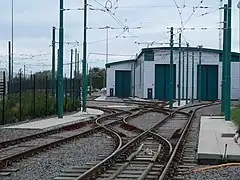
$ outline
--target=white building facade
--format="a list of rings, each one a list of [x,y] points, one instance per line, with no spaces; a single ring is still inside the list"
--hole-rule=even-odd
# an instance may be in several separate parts
[[[135,60],[121,61],[107,64],[107,96],[114,96],[123,97],[132,96],[141,98],[167,100],[169,95],[169,88],[170,80],[169,82],[170,47],[161,47],[157,48],[150,48],[142,49],[142,51]],[[203,100],[214,100],[221,99],[222,69],[222,51],[219,50],[202,48],[201,51],[201,81],[199,79],[199,66],[200,52],[199,48],[188,48],[188,52],[184,47],[181,52],[176,46],[173,51],[174,73],[174,98],[178,98],[179,90],[181,99],[197,99],[200,93]],[[240,59],[239,53],[232,53],[231,60],[232,58],[231,69],[231,99],[240,99]],[[198,87],[200,82],[201,82],[201,92]],[[120,71],[125,74],[121,77]],[[187,82],[187,71],[188,73],[188,85]],[[180,80],[179,77],[179,67],[180,69]],[[188,89],[188,96],[186,93]],[[188,60],[188,67],[187,64],[187,58]],[[193,94],[192,91],[192,86],[193,88]]]

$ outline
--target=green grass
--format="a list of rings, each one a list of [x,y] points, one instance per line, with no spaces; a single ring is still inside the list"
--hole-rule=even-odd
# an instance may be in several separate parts
[[[237,108],[233,108],[231,111],[232,115],[232,121],[237,125],[240,127],[240,108],[239,107],[235,107]]]
[[[47,99],[47,107],[46,104],[46,97],[45,93],[41,92],[36,92],[35,97],[35,103],[34,101],[33,92],[24,92],[23,94],[22,92],[21,103],[21,111],[20,110],[20,98],[19,94],[10,94],[6,96],[5,101],[4,108],[4,112],[3,109],[3,102],[4,101],[0,100],[0,125],[13,123],[18,122],[21,120],[32,119],[56,114],[56,98],[51,96],[52,95],[48,94]],[[70,112],[76,110],[76,107],[79,107],[80,101],[75,99],[75,100],[69,98],[68,97],[66,102],[64,97],[64,108],[65,112]],[[35,112],[34,109],[34,103],[35,105]],[[4,114],[4,118],[3,120],[3,116]],[[21,115],[20,117],[20,111]]]

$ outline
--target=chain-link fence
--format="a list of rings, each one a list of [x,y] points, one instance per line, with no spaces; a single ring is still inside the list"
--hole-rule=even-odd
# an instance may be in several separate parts
[[[58,82],[51,79],[51,77],[42,75],[39,76],[35,74],[31,75],[26,75],[20,72],[15,77],[8,81],[6,77],[6,72],[2,72],[0,76],[0,108],[1,112],[0,119],[0,125],[7,124],[22,121],[28,119],[32,119],[40,117],[44,117],[52,115],[57,114],[57,94]],[[76,74],[71,80],[65,76],[64,81],[64,112],[70,112],[75,111],[81,107],[81,78],[76,76]]]

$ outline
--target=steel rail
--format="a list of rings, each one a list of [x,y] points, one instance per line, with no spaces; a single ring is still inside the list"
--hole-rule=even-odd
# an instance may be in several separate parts
[[[113,153],[102,161],[90,169],[85,172],[74,180],[79,180],[84,179],[90,177],[94,177],[94,173],[100,169],[102,168],[100,167],[110,163],[112,158],[118,154],[124,151],[128,148],[135,143],[139,142],[140,141],[150,133],[158,136],[163,142],[169,146],[170,152],[169,150],[169,155],[170,155],[172,150],[172,146],[168,140],[167,140],[163,137],[151,132],[152,128],[148,130],[147,130],[140,134],[136,137],[123,146],[116,152]],[[167,119],[171,118],[173,113],[177,113],[176,112],[172,112],[172,113],[168,115],[165,119]]]
[[[95,166],[88,170],[84,173],[75,179],[76,180],[78,180],[86,178],[90,176],[94,176],[95,171],[98,171],[98,168],[101,169],[102,164],[103,166],[110,163],[111,165],[110,159],[118,153],[123,151],[127,149],[127,147],[131,146],[134,142],[138,142],[138,141],[149,133],[156,136],[162,140],[164,140],[165,143],[168,144],[170,151],[169,150],[169,155],[171,154],[172,150],[172,146],[170,142],[166,139],[164,137],[160,136],[157,134],[153,132],[150,131],[153,129],[154,129],[154,127],[150,129],[146,131],[145,131],[133,139],[122,147],[116,152],[113,153],[109,156],[99,163],[95,165]],[[170,112],[170,115],[168,112],[168,116],[164,119],[167,120],[173,116],[173,115],[179,111],[180,113],[187,115],[189,115],[189,113],[181,112],[180,111],[181,109],[185,109],[183,108],[179,108]],[[127,122],[126,121],[126,119],[129,117],[125,117],[123,121]],[[146,112],[152,110],[154,109],[149,109],[151,110],[147,110]],[[162,110],[158,109],[158,112]],[[166,109],[162,109],[163,112]],[[132,116],[135,116],[135,114],[132,114]],[[138,115],[140,114],[139,112]],[[129,118],[131,117],[130,115]],[[196,106],[195,104],[194,106]],[[189,108],[188,106],[187,108]],[[141,113],[143,113],[142,111]]]
[[[52,129],[45,130],[41,132],[36,133],[24,136],[12,139],[3,141],[0,141],[0,149],[3,148],[7,148],[5,147],[10,146],[18,144],[22,142],[24,142],[32,140],[45,136],[57,133],[65,130],[71,128],[76,129],[86,125],[87,124],[94,123],[96,118],[90,117],[90,119],[82,122],[78,122],[73,124],[63,125],[59,127]],[[116,109],[101,107],[99,108],[95,106],[91,106],[91,108],[103,110],[105,112],[110,113],[107,115],[112,114],[117,111],[122,112],[124,112],[124,110],[120,110]],[[99,117],[102,115],[97,115],[95,116]],[[135,110],[133,109],[132,109],[133,111]]]
[[[191,123],[195,116],[195,113],[200,109],[211,106],[220,104],[219,102],[215,103],[215,102],[213,103],[209,103],[195,109],[193,111],[183,131],[181,134],[181,135],[171,155],[168,162],[165,166],[159,178],[157,179],[160,180],[164,180],[168,171],[170,168],[171,163],[172,163],[178,149],[180,144],[184,137]]]
[[[50,147],[55,146],[58,144],[62,143],[75,138],[87,136],[88,134],[92,134],[98,131],[104,130],[105,129],[101,126],[97,126],[99,127],[96,127],[86,131],[78,133],[78,134],[71,135],[62,139],[59,139],[55,141],[38,146],[22,151],[21,152],[9,155],[6,157],[0,158],[0,168],[6,167],[7,163],[8,162],[13,161],[31,154],[31,155],[44,149],[46,149]],[[132,114],[132,112],[128,111],[122,111],[120,112],[108,115],[98,118],[99,119],[107,118],[111,117],[116,116],[127,113],[128,114]],[[107,124],[109,124],[109,125],[114,123],[116,122],[112,122]],[[115,137],[115,133],[113,133],[114,135]],[[137,109],[139,109],[138,107]],[[110,132],[109,130],[108,132]]]

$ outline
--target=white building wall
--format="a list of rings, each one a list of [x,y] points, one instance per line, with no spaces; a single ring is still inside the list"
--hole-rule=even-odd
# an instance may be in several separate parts
[[[132,70],[132,90],[135,90],[135,96],[142,98],[147,98],[147,89],[152,87],[153,93],[153,98],[155,98],[155,64],[169,64],[170,60],[170,50],[155,50],[154,55],[154,61],[144,61],[144,56],[142,55],[135,63],[135,86],[133,80],[134,76],[133,67],[134,62],[128,63],[112,65],[110,68],[107,68],[107,95],[110,96],[110,88],[114,88],[114,96],[115,94],[115,70]],[[218,99],[221,99],[222,69],[222,62],[219,61],[219,54],[210,52],[202,52],[202,65],[218,65]],[[231,69],[232,67],[231,80],[231,99],[240,99],[240,62],[232,62]],[[194,54],[194,99],[197,99],[197,67],[199,63],[199,52],[195,51]],[[192,97],[192,51],[189,51],[189,59],[188,93],[188,99],[190,100]],[[179,56],[178,51],[175,51],[173,55],[174,57],[174,63],[176,66],[176,98],[178,98],[178,78],[179,60]],[[184,81],[184,98],[186,98],[186,76],[187,66],[186,51],[185,54],[184,74],[185,76]],[[181,67],[181,98],[182,96],[182,65]],[[182,64],[182,54],[181,55],[181,66]]]
[[[135,63],[132,63],[131,66],[131,95],[134,96],[135,92],[135,88],[134,90],[135,86]]]
[[[240,97],[240,62],[232,62],[231,69],[231,98],[234,99],[239,99]]]
[[[136,69],[135,70],[135,96],[141,98],[145,97],[143,96],[144,84],[144,59],[142,55],[137,61],[135,65]]]
[[[144,81],[144,98],[147,98],[148,96],[148,91],[147,93],[148,88],[152,88],[153,96],[154,99],[155,89],[155,66],[153,62],[154,61],[144,61],[144,71],[145,69],[144,74],[145,72]]]
[[[154,53],[154,61],[146,61],[144,62],[145,74],[144,85],[145,83],[144,92],[144,98],[147,98],[147,88],[153,88],[153,97],[155,97],[155,65],[158,64],[169,64],[170,62],[170,51],[168,50],[156,50]],[[206,53],[202,52],[202,65],[218,65],[218,76],[219,80],[218,85],[219,83],[218,92],[218,96],[220,99],[221,95],[221,85],[220,87],[221,81],[221,64],[219,61],[219,55],[216,53]],[[192,53],[193,52],[189,51],[188,56],[189,56],[188,73],[188,99],[192,99]],[[199,63],[199,54],[198,52],[194,52],[194,99],[197,99],[197,67]],[[178,51],[174,51],[173,57],[174,63],[176,66],[176,98],[178,98],[178,88],[179,60],[179,55]],[[184,62],[185,60],[184,67],[184,98],[186,98],[186,85],[187,63],[187,55],[185,51],[184,57],[185,55]],[[182,58],[183,54],[181,54],[181,88],[180,93],[181,91],[181,98],[182,96],[182,77],[183,69]]]
[[[119,64],[113,65],[111,65],[110,68],[107,68],[107,96],[110,96],[110,88],[113,88],[114,90],[113,94],[115,97],[115,71],[118,70],[127,70],[131,71],[132,62],[130,63],[131,62],[128,62]],[[133,83],[132,81],[131,83]]]

